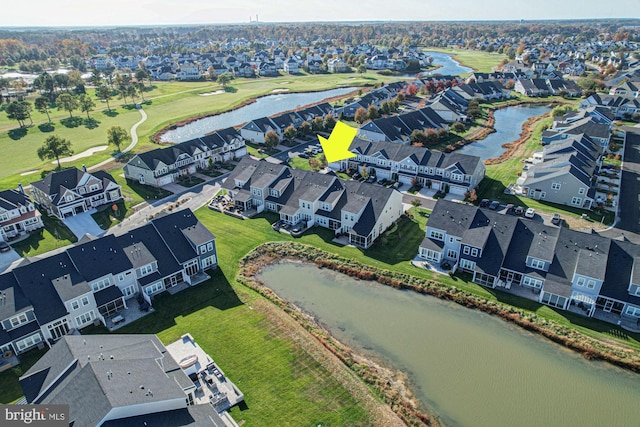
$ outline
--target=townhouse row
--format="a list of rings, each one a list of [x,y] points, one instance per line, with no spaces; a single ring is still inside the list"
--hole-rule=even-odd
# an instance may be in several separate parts
[[[459,270],[471,273],[473,282],[492,288],[500,288],[550,306],[619,324],[633,330],[640,330],[640,246],[626,242],[555,226],[549,226],[537,221],[441,199],[436,204],[427,223],[426,235],[419,248],[419,257],[437,264],[447,263],[454,271]]]
[[[240,158],[248,153],[243,137],[233,128],[226,128],[207,135],[203,137],[190,140],[165,148],[161,148],[137,154],[131,158],[123,168],[125,178],[147,185],[159,187],[172,183],[186,176],[196,173],[198,169],[205,169],[216,163],[226,162]]]
[[[80,329],[96,321],[106,324],[108,319],[127,309],[133,298],[144,299],[149,305],[154,295],[173,288],[177,290],[202,282],[209,277],[203,271],[217,267],[217,253],[215,236],[200,223],[190,210],[183,210],[153,220],[142,226],[118,236],[110,235],[95,239],[85,238],[79,243],[61,252],[40,258],[26,258],[14,269],[0,276],[0,350],[21,353],[42,342],[50,343],[65,335],[72,329]]]
[[[239,163],[222,186],[228,193],[236,207],[246,211],[254,210],[259,213],[265,211],[278,213],[282,222],[291,225],[300,225],[303,229],[316,225],[333,230],[336,236],[346,235],[350,244],[365,248],[370,247],[376,239],[396,221],[403,214],[402,194],[395,190],[361,182],[339,179],[334,173],[324,174],[291,168],[245,157]]]
[[[365,171],[371,176],[375,176],[377,180],[390,180],[409,185],[416,184],[425,187],[461,196],[477,187],[484,177],[486,169],[482,160],[478,157],[454,152],[448,153],[433,151],[423,147],[414,146],[385,142],[372,142],[356,138],[350,147],[350,151],[357,156],[328,164],[331,169],[337,171],[344,171],[349,170],[361,172]]]

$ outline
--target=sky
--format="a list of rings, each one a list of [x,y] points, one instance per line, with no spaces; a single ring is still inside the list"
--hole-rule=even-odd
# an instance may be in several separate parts
[[[0,13],[0,27],[13,26],[101,26],[243,23],[257,18],[263,22],[355,21],[408,21],[459,20],[518,20],[604,18],[640,18],[639,0],[617,0],[611,1],[589,0],[389,0],[166,0],[30,0],[23,6],[10,8],[10,13]]]

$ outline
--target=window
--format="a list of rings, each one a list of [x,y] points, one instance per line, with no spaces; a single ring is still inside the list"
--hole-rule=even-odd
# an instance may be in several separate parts
[[[74,199],[72,195],[70,195],[66,197],[66,200],[69,202],[73,201]]]
[[[91,285],[93,292],[96,292],[105,288],[109,286],[110,282],[108,278],[106,278],[99,281],[95,282]]]
[[[75,301],[72,301],[71,305],[73,310],[77,310],[79,307],[79,302],[77,300],[73,300]]]
[[[125,275],[121,273],[120,275],[119,273],[118,279],[120,282],[124,281]]]
[[[123,289],[123,295],[126,297],[133,295],[135,292],[135,285],[131,285]]]
[[[575,286],[582,287],[585,285],[586,279],[582,277],[578,278],[578,279]]]
[[[207,251],[213,251],[214,247],[214,243],[213,242],[209,242],[208,244],[207,242]]]
[[[472,261],[465,259],[460,259],[460,268],[464,270],[474,271],[476,263]]]
[[[551,185],[551,189],[554,190],[560,190],[561,188],[561,184],[559,183],[552,183]]]
[[[540,198],[543,199],[546,197],[546,192],[542,191],[540,194]]]
[[[532,259],[531,262],[532,269],[533,268],[540,269],[544,269],[545,265],[545,262],[541,260],[536,259]]]
[[[215,264],[215,256],[211,256],[206,258],[201,261],[201,265],[203,270],[206,269]]]
[[[630,294],[640,296],[640,286],[636,285],[632,285],[629,290],[629,292]]]
[[[28,321],[28,319],[25,313],[22,313],[17,316],[11,318],[11,325],[14,327],[16,327]]]
[[[94,184],[89,187],[89,191],[97,191],[99,189],[99,185],[98,184]]]
[[[476,257],[478,256],[479,252],[480,251],[476,248],[472,248],[471,251],[471,256]]]
[[[89,311],[89,312],[81,314],[82,315],[75,317],[76,325],[80,326],[90,322],[93,320],[93,311]]]
[[[206,245],[202,245],[200,248],[200,253],[203,254],[207,252],[207,250]]]
[[[525,286],[536,288],[540,289],[542,286],[542,280],[536,279],[526,276],[524,276],[522,281],[522,285]]]
[[[447,252],[447,257],[450,258],[456,259],[458,255],[458,254],[455,250],[451,249],[450,248]]]
[[[470,253],[470,248],[468,246],[464,246],[463,248],[463,252],[465,255],[469,255]]]
[[[426,249],[422,249],[421,247],[421,254],[423,258],[434,261],[438,262],[440,259],[440,252],[437,252],[432,250]]]
[[[21,351],[33,346],[41,342],[42,340],[40,334],[36,334],[19,341],[16,343],[19,351]]]
[[[455,241],[455,237],[451,236],[449,238],[449,243],[454,243]]]
[[[566,298],[557,295],[544,292],[542,298],[542,302],[548,305],[560,308],[563,308],[566,302]]]
[[[587,288],[590,289],[594,289],[595,287],[595,281],[593,280],[588,280],[587,284]]]
[[[444,233],[439,231],[433,230],[431,230],[430,235],[430,237],[435,239],[443,241],[444,239]]]
[[[584,195],[586,190],[585,188],[581,188],[578,190],[578,194],[583,195]]]
[[[571,204],[576,205],[580,205],[582,201],[582,198],[578,197],[573,197],[571,203]]]
[[[628,315],[640,318],[640,307],[631,306],[627,306],[625,313]]]
[[[162,290],[163,290],[163,286],[162,282],[157,282],[145,288],[145,293],[148,295],[152,295]]]
[[[147,264],[149,265],[145,265],[140,268],[140,277],[145,276],[152,273],[153,272],[153,268],[152,264]]]

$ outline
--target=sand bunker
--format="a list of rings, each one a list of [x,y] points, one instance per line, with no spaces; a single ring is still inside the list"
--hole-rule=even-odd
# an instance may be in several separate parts
[[[287,92],[290,90],[287,88],[277,88],[279,89],[275,89],[270,92],[274,93]]]
[[[201,93],[198,95],[203,96],[209,96],[221,94],[225,93],[225,91],[223,90],[218,90],[216,91],[204,93]]]

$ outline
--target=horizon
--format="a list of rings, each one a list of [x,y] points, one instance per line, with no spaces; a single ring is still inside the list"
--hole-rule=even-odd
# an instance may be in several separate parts
[[[258,22],[264,24],[319,24],[340,23],[349,24],[411,22],[521,22],[588,20],[637,20],[637,0],[620,0],[609,5],[603,5],[595,0],[567,0],[560,2],[549,0],[540,0],[534,4],[518,4],[516,8],[508,0],[490,0],[480,3],[470,0],[457,0],[447,3],[426,4],[419,0],[403,0],[400,5],[388,3],[382,0],[369,0],[366,7],[343,0],[326,0],[322,5],[315,1],[302,2],[291,0],[280,0],[277,5],[266,5],[256,0],[237,0],[231,3],[218,0],[193,0],[187,3],[179,3],[174,0],[150,0],[140,3],[121,0],[88,4],[79,0],[60,0],[54,3],[47,0],[32,0],[28,8],[18,9],[0,17],[0,28],[8,29],[69,28],[106,28],[158,26],[240,25]]]

